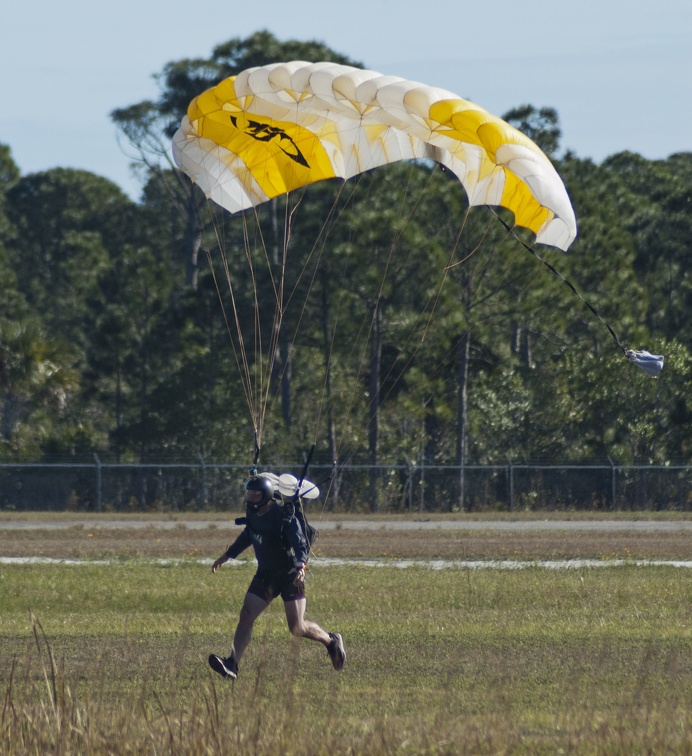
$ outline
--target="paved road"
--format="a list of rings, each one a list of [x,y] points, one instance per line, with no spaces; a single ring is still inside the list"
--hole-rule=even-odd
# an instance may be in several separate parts
[[[451,520],[398,520],[394,521],[370,519],[342,521],[321,520],[313,517],[312,521],[319,530],[389,530],[393,531],[430,530],[541,531],[604,531],[673,532],[688,531],[692,534],[692,520],[667,521],[621,520],[522,520],[518,521],[500,520],[477,521]],[[185,528],[193,530],[214,527],[220,530],[236,528],[232,520],[114,520],[85,518],[66,520],[0,520],[0,530],[61,529],[80,527],[87,529],[134,529],[155,528],[166,529]]]

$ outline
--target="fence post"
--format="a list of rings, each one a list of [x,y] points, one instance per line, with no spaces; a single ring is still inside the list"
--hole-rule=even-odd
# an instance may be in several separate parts
[[[206,482],[206,468],[204,458],[200,453],[199,457],[201,473],[201,489],[199,493],[201,500],[200,504],[203,509],[206,510],[208,506],[208,498]]]
[[[94,457],[96,466],[97,476],[97,511],[102,513],[102,483],[101,464],[97,453],[94,453]]]
[[[611,467],[611,507],[612,511],[616,511],[616,468],[612,460],[609,455],[608,457]]]
[[[514,508],[513,487],[513,466],[512,462],[508,457],[508,466],[509,488],[509,509],[512,513]]]
[[[412,512],[413,488],[413,466],[407,455],[404,452],[404,458],[407,470],[407,486],[408,490],[407,501],[407,508],[408,512]]]
[[[420,476],[420,485],[419,508],[419,512],[423,513],[425,504],[424,497],[425,499],[425,460],[424,451],[422,448],[421,453]]]

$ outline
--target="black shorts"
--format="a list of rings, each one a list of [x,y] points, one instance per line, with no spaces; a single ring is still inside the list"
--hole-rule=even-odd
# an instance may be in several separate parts
[[[304,589],[296,587],[293,583],[296,574],[290,574],[286,571],[278,571],[270,572],[258,570],[251,582],[247,592],[259,597],[267,603],[271,603],[273,599],[280,595],[284,602],[298,600],[305,597]]]

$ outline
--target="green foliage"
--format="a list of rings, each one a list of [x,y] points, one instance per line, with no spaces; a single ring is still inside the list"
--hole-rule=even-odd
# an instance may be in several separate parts
[[[527,104],[514,108],[502,115],[503,119],[528,136],[549,156],[554,156],[558,150],[561,133],[557,111],[553,108],[545,107],[539,109]]]
[[[34,308],[40,312],[47,326],[71,341],[79,341],[83,335],[82,322],[87,316],[88,301],[93,294],[99,272],[127,238],[135,208],[118,187],[106,180],[85,172],[58,168],[21,179],[8,193],[8,212],[17,229],[16,243],[9,252],[17,276],[19,289]]]
[[[35,317],[27,317],[20,319],[0,319],[0,416],[0,457],[7,459],[14,457],[37,458],[44,445],[69,430],[69,422],[65,424],[68,408],[77,393],[79,376],[72,363],[74,353],[63,342],[49,340]]]
[[[690,241],[692,230],[692,189],[686,175],[680,176],[681,156],[667,161],[648,161],[640,156],[629,153],[621,153],[610,158],[605,164],[622,183],[626,191],[618,197],[620,207],[625,210],[623,224],[632,237],[636,254],[634,268],[640,276],[643,285],[657,292],[657,297],[650,297],[646,315],[647,326],[669,339],[682,338],[689,348],[692,342],[686,325],[692,303],[692,276],[688,265]]]
[[[10,146],[0,143],[0,184],[3,194],[13,186],[20,179],[20,171],[18,167],[14,162],[11,153]]]

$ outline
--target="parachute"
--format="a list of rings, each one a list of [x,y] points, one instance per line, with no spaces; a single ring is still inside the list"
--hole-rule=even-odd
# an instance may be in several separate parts
[[[531,139],[498,117],[447,90],[372,71],[326,62],[293,61],[251,68],[222,81],[193,99],[172,141],[174,163],[216,204],[233,215],[326,179],[349,179],[381,166],[405,160],[433,161],[458,178],[465,190],[469,206],[501,207],[513,213],[515,226],[532,231],[536,242],[566,251],[578,235],[575,214],[563,182],[549,159]],[[284,308],[282,279],[276,289],[275,318],[265,372],[259,361],[261,392],[256,391],[242,344],[238,361],[257,439],[260,435]],[[605,325],[626,358],[653,377],[663,368],[663,357],[624,348],[613,330],[569,282],[520,238],[519,242],[565,282]],[[284,263],[291,232],[284,230]],[[241,320],[233,304],[237,332],[241,333]],[[255,407],[255,397],[262,393],[265,404]],[[508,233],[514,230],[499,216]]]
[[[371,71],[338,64],[296,61],[251,68],[222,82],[193,99],[172,143],[175,163],[215,202],[232,213],[248,209],[275,197],[327,178],[349,178],[387,163],[410,159],[433,160],[457,176],[466,191],[470,205],[501,206],[513,212],[516,225],[533,231],[537,241],[566,251],[577,235],[576,219],[564,185],[549,159],[528,137],[477,105],[446,90]]]

